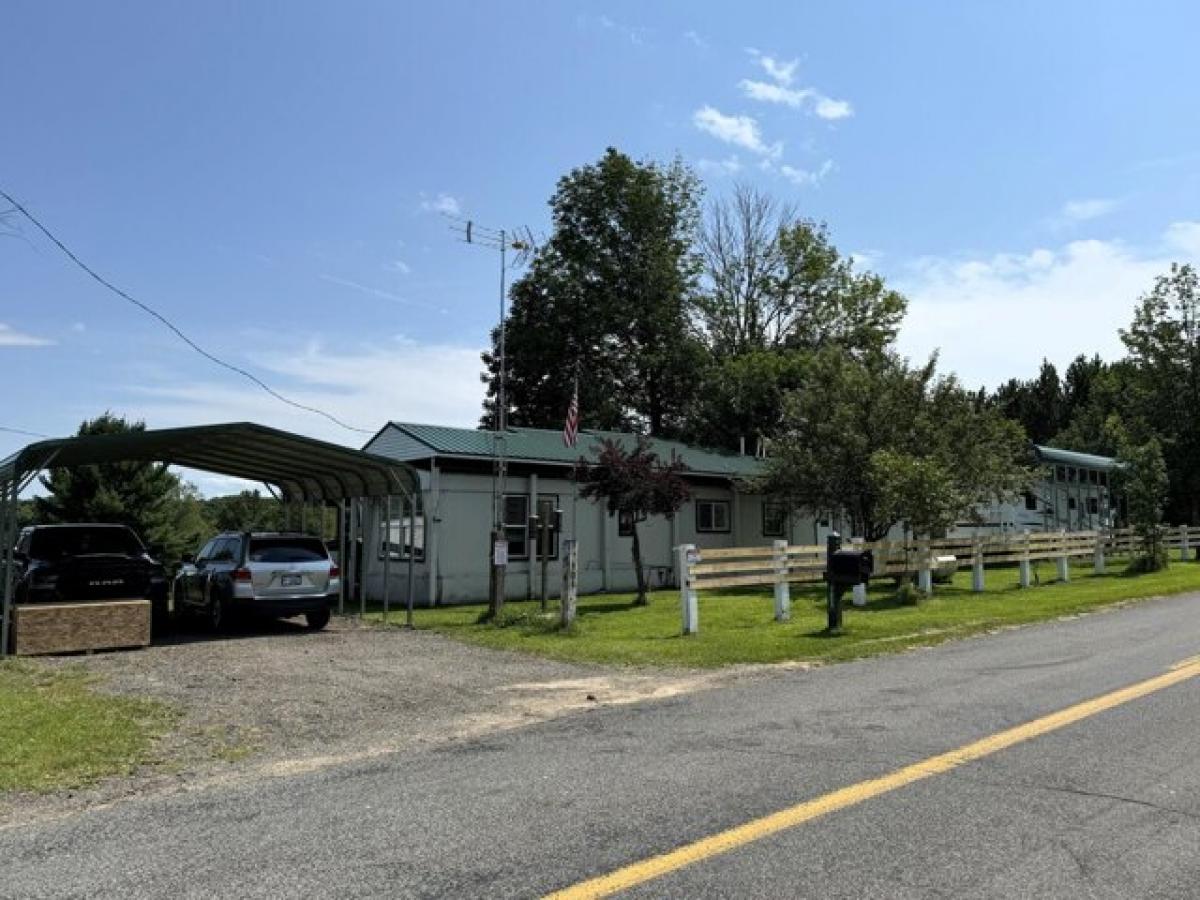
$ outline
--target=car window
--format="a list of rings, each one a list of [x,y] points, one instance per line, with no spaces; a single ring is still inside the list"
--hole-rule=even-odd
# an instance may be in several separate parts
[[[127,528],[115,527],[61,526],[34,530],[30,542],[30,555],[39,559],[53,559],[92,554],[110,554],[131,556],[140,555],[144,550],[138,538]]]
[[[231,546],[233,539],[227,538],[217,540],[212,559],[214,561],[227,561],[232,559]]]
[[[311,562],[327,560],[328,554],[322,541],[316,538],[298,537],[265,537],[257,538],[251,537],[249,548],[249,562],[286,563]]]
[[[201,561],[211,559],[217,543],[217,539],[210,539],[197,554],[196,558],[198,562]]]

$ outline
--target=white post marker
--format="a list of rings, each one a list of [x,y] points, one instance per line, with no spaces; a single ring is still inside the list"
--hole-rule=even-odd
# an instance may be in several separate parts
[[[927,546],[918,550],[919,555],[918,564],[918,586],[919,590],[926,594],[931,594],[933,588],[931,564],[931,558],[932,550]]]
[[[867,586],[863,584],[857,584],[852,587],[852,604],[856,607],[865,607],[867,603]],[[864,538],[852,538],[850,543],[855,548],[861,550],[864,542]]]
[[[1189,532],[1187,524],[1180,526],[1180,560],[1186,562],[1189,558]]]
[[[1105,558],[1105,536],[1103,532],[1097,532],[1094,553],[1094,574],[1099,575],[1105,574],[1106,567]]]
[[[694,544],[682,544],[677,549],[677,559],[680,576],[680,593],[683,631],[684,635],[694,634],[698,632],[698,604],[696,592],[694,588],[694,577],[692,573],[692,566],[700,561],[700,553]]]
[[[1024,544],[1022,556],[1019,563],[1019,583],[1022,588],[1029,588],[1032,580],[1031,575],[1030,548],[1030,533],[1029,529],[1024,529]]]
[[[561,624],[568,627],[576,617],[578,582],[578,542],[574,538],[565,541],[566,558],[564,566],[563,590],[561,598]]]
[[[1069,565],[1069,558],[1066,554],[1066,550],[1064,547],[1063,554],[1057,558],[1057,566],[1058,580],[1061,582],[1069,582],[1070,578]],[[1065,542],[1066,538],[1066,532],[1062,531],[1059,538]]]
[[[977,539],[974,542],[973,552],[972,575],[972,591],[976,593],[982,593],[985,589],[985,576],[983,552],[983,542]]]
[[[788,582],[787,541],[782,539],[773,541],[775,572],[776,578],[774,588],[775,612],[775,621],[782,622],[790,620],[790,587]]]

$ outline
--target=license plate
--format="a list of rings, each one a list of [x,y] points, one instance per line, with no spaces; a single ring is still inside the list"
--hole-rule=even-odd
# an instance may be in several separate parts
[[[302,580],[300,575],[283,575],[281,578],[281,583],[283,587],[293,587],[301,585]]]

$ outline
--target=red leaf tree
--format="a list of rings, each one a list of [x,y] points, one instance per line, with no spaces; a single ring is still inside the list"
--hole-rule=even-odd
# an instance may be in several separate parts
[[[646,605],[648,601],[645,574],[642,564],[638,525],[652,515],[673,516],[691,495],[683,474],[689,468],[673,454],[669,461],[661,460],[646,439],[640,437],[635,448],[628,450],[616,441],[607,438],[602,441],[594,459],[581,458],[577,468],[581,497],[605,502],[609,515],[626,515],[632,527],[632,557],[637,579],[637,605]]]

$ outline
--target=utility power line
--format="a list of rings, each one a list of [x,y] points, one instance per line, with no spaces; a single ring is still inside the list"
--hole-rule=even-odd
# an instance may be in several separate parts
[[[0,432],[15,434],[46,439],[48,439],[52,436],[46,434],[8,426],[0,426]]]
[[[0,195],[18,212],[31,223],[78,267],[93,279],[111,292],[132,304],[157,320],[193,350],[211,362],[243,377],[277,400],[291,407],[321,416],[337,425],[350,431],[366,434],[375,434],[374,430],[350,425],[325,410],[298,402],[280,393],[254,374],[209,352],[193,340],[165,316],[147,304],[135,298],[108,281],[87,265],[22,205],[1,187]]]

